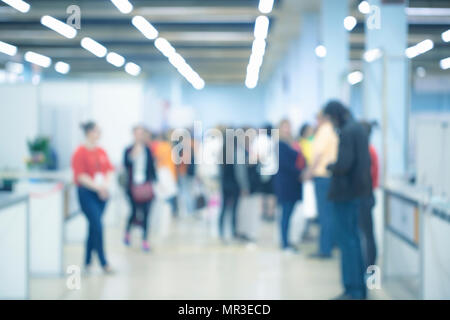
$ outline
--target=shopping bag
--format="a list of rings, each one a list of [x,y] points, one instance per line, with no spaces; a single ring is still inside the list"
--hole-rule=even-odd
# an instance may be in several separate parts
[[[303,211],[304,217],[308,219],[312,219],[316,217],[317,215],[317,211],[316,198],[315,196],[314,183],[310,180],[303,183]]]

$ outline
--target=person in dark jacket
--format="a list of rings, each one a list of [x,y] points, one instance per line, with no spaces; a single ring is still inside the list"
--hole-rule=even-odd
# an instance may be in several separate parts
[[[153,183],[156,179],[156,172],[152,153],[146,142],[146,135],[145,128],[141,126],[138,126],[133,129],[134,139],[135,139],[134,144],[130,146],[125,150],[124,157],[124,166],[127,172],[127,183],[126,190],[131,208],[131,213],[127,222],[125,237],[124,241],[126,245],[130,245],[130,231],[133,223],[137,218],[138,211],[142,212],[142,220],[143,236],[142,249],[149,252],[150,248],[147,238],[148,238],[148,219],[151,206],[151,197],[149,197],[143,201],[137,201],[136,197],[133,193],[132,189],[147,184]]]
[[[280,142],[279,140],[278,160],[279,166],[278,171],[274,177],[274,189],[278,204],[281,208],[281,246],[283,250],[289,250],[297,252],[297,248],[289,242],[289,231],[290,219],[297,201],[302,201],[302,177],[301,179],[302,170],[305,166],[305,160],[293,138],[291,132],[291,126],[289,120],[284,120],[280,122],[279,130]]]
[[[338,299],[365,299],[367,294],[364,279],[364,265],[362,256],[358,225],[358,218],[360,207],[360,199],[370,195],[371,190],[370,159],[367,132],[362,125],[354,120],[349,110],[337,101],[330,101],[322,112],[330,118],[339,136],[338,154],[336,162],[327,166],[332,174],[328,198],[333,202],[336,233],[342,261],[341,268],[343,284],[345,291]]]

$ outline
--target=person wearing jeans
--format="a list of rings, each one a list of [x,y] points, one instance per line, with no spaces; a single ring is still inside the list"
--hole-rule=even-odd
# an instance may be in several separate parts
[[[359,233],[358,222],[361,199],[370,195],[372,190],[368,136],[364,126],[354,120],[349,110],[337,101],[331,101],[326,106],[323,112],[331,119],[335,128],[339,130],[339,137],[338,154],[336,162],[327,167],[332,175],[328,197],[333,203],[333,210],[335,223],[337,230],[338,245],[341,252],[341,269],[344,292],[337,299],[366,299],[367,293],[364,277],[364,268]]]
[[[316,202],[320,227],[319,246],[319,251],[315,254],[312,255],[312,257],[323,258],[330,258],[332,255],[332,251],[335,244],[335,236],[336,232],[335,227],[333,211],[333,204],[328,198],[328,193],[330,185],[330,178],[326,177],[316,177],[313,179],[314,183],[314,187],[316,198]]]
[[[278,203],[281,209],[281,220],[280,224],[281,238],[281,248],[284,250],[290,250],[294,252],[298,251],[294,244],[289,242],[289,229],[291,217],[296,203],[302,200],[302,170],[305,166],[305,160],[297,144],[292,137],[290,123],[287,119],[280,122],[279,133],[280,138],[278,152],[278,161],[279,165],[278,170],[274,177],[274,189]]]
[[[110,174],[113,168],[105,151],[97,145],[100,135],[100,131],[97,125],[93,122],[88,122],[81,125],[86,137],[86,142],[77,148],[72,158],[72,166],[74,177],[74,181],[77,186],[80,206],[82,211],[86,217],[89,225],[88,234],[88,238],[86,244],[85,269],[89,272],[91,265],[93,252],[97,252],[102,267],[105,273],[111,273],[112,271],[105,256],[103,241],[103,234],[102,217],[109,194],[109,186],[111,179]]]

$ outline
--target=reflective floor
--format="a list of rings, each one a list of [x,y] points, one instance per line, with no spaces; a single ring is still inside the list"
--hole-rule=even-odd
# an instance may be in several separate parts
[[[276,224],[262,222],[259,231],[260,236],[256,244],[228,243],[223,245],[214,234],[212,221],[190,217],[182,217],[175,220],[168,217],[165,235],[158,234],[151,236],[152,251],[148,253],[142,252],[140,246],[140,230],[135,230],[132,235],[132,245],[128,248],[122,244],[123,229],[120,223],[106,227],[106,248],[110,263],[115,269],[114,275],[103,275],[100,269],[96,268],[88,275],[81,277],[81,290],[69,290],[66,285],[66,278],[34,278],[31,283],[31,299],[38,299],[330,299],[340,294],[340,284],[338,252],[332,260],[325,261],[310,259],[307,254],[314,252],[315,243],[302,244],[300,254],[296,255],[283,253],[276,246]],[[84,251],[82,243],[65,246],[65,265],[80,265]],[[371,299],[387,299],[391,298],[382,290],[372,290],[369,294]]]

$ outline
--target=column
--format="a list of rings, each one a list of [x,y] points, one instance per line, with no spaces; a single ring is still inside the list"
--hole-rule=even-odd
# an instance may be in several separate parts
[[[322,45],[326,46],[327,52],[326,57],[324,57],[321,66],[321,106],[331,99],[337,99],[347,103],[349,87],[346,78],[348,72],[349,60],[349,37],[348,32],[343,25],[344,18],[348,15],[348,0],[322,0],[321,5],[321,35]]]
[[[379,49],[382,55],[377,59],[371,62],[364,61],[364,114],[366,119],[377,120],[380,124],[380,130],[374,133],[373,142],[379,153],[383,169],[384,177],[404,175],[406,168],[407,144],[407,102],[408,68],[405,50],[407,45],[408,27],[407,17],[405,12],[406,2],[389,4],[387,0],[370,0],[371,12],[366,15],[365,33],[366,37],[366,53],[370,50]]]

